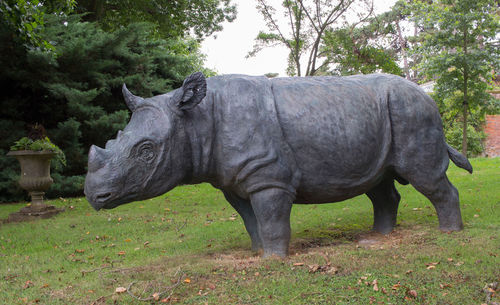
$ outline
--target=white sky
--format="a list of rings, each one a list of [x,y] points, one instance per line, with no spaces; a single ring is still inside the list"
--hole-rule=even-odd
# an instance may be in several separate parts
[[[248,52],[252,50],[254,44],[254,40],[259,31],[268,31],[263,18],[257,10],[255,0],[233,0],[232,2],[236,4],[238,12],[237,17],[232,23],[223,23],[224,29],[211,37],[205,39],[202,44],[202,52],[208,56],[204,65],[220,74],[230,74],[232,73],[254,75],[262,75],[266,73],[279,73],[280,76],[286,76],[287,59],[288,53],[285,47],[266,48],[259,52],[255,57],[245,58]],[[375,13],[380,13],[388,10],[397,0],[374,0]],[[278,10],[283,0],[269,0],[269,3]]]

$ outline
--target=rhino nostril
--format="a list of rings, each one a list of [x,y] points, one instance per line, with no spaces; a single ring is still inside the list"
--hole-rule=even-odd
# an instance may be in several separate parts
[[[101,203],[109,199],[110,197],[111,199],[112,193],[108,192],[109,193],[100,194],[96,195],[95,200],[96,202]]]

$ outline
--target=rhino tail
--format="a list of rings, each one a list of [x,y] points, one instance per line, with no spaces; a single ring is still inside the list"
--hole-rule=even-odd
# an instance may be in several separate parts
[[[470,173],[472,174],[473,170],[472,166],[467,158],[455,149],[448,144],[446,144],[449,157],[457,166],[466,170]]]

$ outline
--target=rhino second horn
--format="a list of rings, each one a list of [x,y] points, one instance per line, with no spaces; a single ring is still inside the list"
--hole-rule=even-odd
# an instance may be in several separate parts
[[[105,165],[107,157],[106,156],[106,151],[98,146],[92,145],[89,151],[88,158],[88,171],[91,172],[95,172],[101,168],[103,168]]]
[[[133,95],[127,88],[125,84],[123,84],[122,88],[122,92],[126,103],[129,109],[133,112],[139,105],[142,101],[143,99],[140,97]]]

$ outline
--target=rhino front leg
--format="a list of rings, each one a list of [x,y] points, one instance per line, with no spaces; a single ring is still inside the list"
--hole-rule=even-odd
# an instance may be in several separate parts
[[[252,243],[252,251],[257,252],[262,248],[262,242],[258,230],[258,225],[257,220],[249,200],[242,199],[235,194],[229,191],[222,191],[226,199],[239,214],[242,218],[244,222],[246,230],[250,236]]]
[[[288,254],[288,250],[291,232],[290,225],[290,215],[293,199],[288,192],[278,188],[269,188],[251,194],[251,204],[258,222],[259,234],[261,238],[264,252],[262,256],[266,257],[274,255],[284,257]]]
[[[398,206],[401,197],[395,187],[393,179],[388,179],[383,181],[375,187],[366,193],[372,202],[374,213],[374,219],[373,230],[374,230],[382,234],[387,234],[391,232],[396,224]]]

